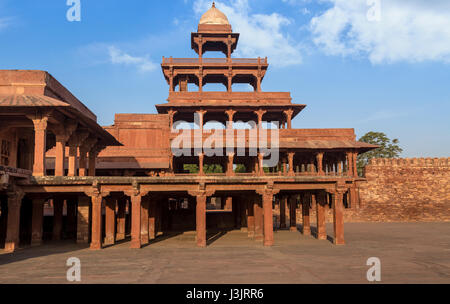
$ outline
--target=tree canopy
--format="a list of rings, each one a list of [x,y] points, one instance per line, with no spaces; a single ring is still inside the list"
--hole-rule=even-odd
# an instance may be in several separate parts
[[[394,139],[392,140],[388,138],[386,134],[381,132],[368,132],[358,140],[364,142],[371,144],[377,145],[380,147],[378,148],[359,155],[357,161],[358,173],[362,176],[363,169],[369,162],[372,158],[398,158],[403,151],[403,150],[399,145],[399,139]]]

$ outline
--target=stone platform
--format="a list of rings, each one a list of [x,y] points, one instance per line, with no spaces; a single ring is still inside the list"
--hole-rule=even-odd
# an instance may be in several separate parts
[[[66,283],[66,260],[71,257],[78,257],[81,261],[81,283],[251,283],[367,283],[366,274],[368,267],[365,263],[369,257],[380,257],[382,271],[381,275],[382,283],[450,283],[450,223],[350,223],[345,226],[347,244],[343,246],[334,246],[330,241],[318,241],[312,237],[302,236],[300,232],[278,231],[274,233],[275,243],[274,247],[263,247],[261,242],[250,240],[245,232],[233,231],[225,233],[209,233],[208,248],[203,249],[195,247],[195,232],[188,232],[160,237],[158,241],[140,250],[129,249],[128,241],[98,252],[70,243],[50,243],[38,248],[21,249],[13,254],[0,254],[0,283]],[[327,231],[332,231],[332,227],[328,224]]]

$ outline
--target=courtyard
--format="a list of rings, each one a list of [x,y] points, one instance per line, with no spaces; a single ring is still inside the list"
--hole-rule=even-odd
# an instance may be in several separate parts
[[[188,232],[160,237],[151,244],[141,249],[130,249],[128,241],[97,251],[91,251],[85,246],[77,245],[71,242],[50,242],[41,247],[20,249],[13,254],[0,253],[0,283],[28,283],[32,284],[45,283],[67,284],[66,273],[69,268],[66,264],[67,259],[73,257],[79,258],[81,262],[81,283],[136,283],[161,284],[165,283],[212,284],[240,284],[249,283],[262,284],[273,283],[277,284],[342,283],[367,283],[366,273],[370,266],[365,265],[369,257],[378,257],[381,262],[381,283],[450,283],[450,223],[349,223],[345,225],[346,246],[335,246],[329,241],[318,241],[312,236],[304,236],[300,233],[279,230],[274,232],[274,247],[264,247],[261,242],[249,239],[247,233],[236,231],[212,233],[208,231],[208,248],[196,248],[195,232]],[[333,227],[328,223],[327,228],[329,235]]]

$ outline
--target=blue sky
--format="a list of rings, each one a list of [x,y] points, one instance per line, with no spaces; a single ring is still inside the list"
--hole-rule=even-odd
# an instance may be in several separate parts
[[[295,128],[355,128],[358,137],[369,131],[382,131],[392,138],[398,138],[404,150],[403,157],[450,157],[450,1],[440,0],[373,0],[369,6],[365,0],[276,0],[221,0],[216,4],[229,18],[234,30],[242,34],[235,57],[267,57],[271,65],[262,85],[263,91],[290,91],[294,102],[309,105],[294,121]],[[0,0],[0,69],[38,69],[47,70],[97,114],[99,123],[106,126],[113,123],[115,113],[157,113],[153,105],[166,102],[168,87],[163,78],[159,65],[163,56],[192,57],[197,56],[190,48],[190,32],[195,31],[202,13],[211,5],[211,1],[199,0],[158,1],[81,0],[81,22],[69,22],[66,17],[68,7],[65,0]]]

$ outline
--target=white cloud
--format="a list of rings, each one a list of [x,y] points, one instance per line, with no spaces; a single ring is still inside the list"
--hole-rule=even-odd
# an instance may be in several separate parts
[[[4,18],[0,18],[0,30],[2,30],[8,27],[12,24],[13,19],[9,17],[2,17]]]
[[[239,32],[241,35],[236,53],[236,56],[249,57],[268,57],[270,63],[276,66],[287,66],[295,64],[300,64],[302,61],[302,55],[300,49],[300,44],[292,40],[284,29],[284,27],[291,24],[291,20],[277,13],[268,14],[250,14],[249,0],[235,0],[237,1],[216,2],[216,7],[222,11],[228,18],[233,28],[234,32]],[[211,6],[211,1],[207,0],[194,0],[194,10],[199,16],[207,11]]]
[[[145,57],[135,57],[130,55],[125,52],[114,46],[108,46],[108,50],[110,62],[114,64],[121,64],[126,65],[135,66],[142,72],[147,72],[152,71],[156,69],[157,65],[150,60],[149,58]]]
[[[369,10],[377,0],[368,1],[364,0],[323,0],[323,2],[331,3],[332,7],[312,19],[310,25],[314,43],[329,55],[354,56],[368,56],[369,60],[374,64],[400,62],[414,62],[433,61],[450,62],[450,0],[379,0],[381,11],[380,21],[370,21],[367,15]]]

